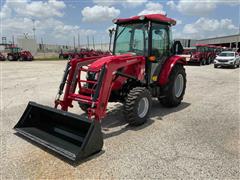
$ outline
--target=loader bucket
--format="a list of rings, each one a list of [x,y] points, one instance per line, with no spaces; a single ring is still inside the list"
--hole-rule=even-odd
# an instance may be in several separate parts
[[[33,102],[29,102],[28,106],[17,124],[16,124],[14,128],[17,132],[33,141],[46,147],[73,161],[79,160],[98,152],[101,151],[103,144],[103,138],[101,130],[101,126],[99,122],[95,121],[91,121],[87,119],[74,114],[53,108],[41,105]]]

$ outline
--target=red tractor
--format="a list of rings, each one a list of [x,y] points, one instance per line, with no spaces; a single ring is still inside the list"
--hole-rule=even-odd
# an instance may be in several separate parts
[[[68,52],[60,52],[59,55],[59,59],[70,59],[74,58],[77,54],[76,52],[70,51]]]
[[[214,59],[216,58],[217,52],[217,46],[213,45],[209,45],[208,47],[209,51],[209,54],[210,64],[213,63]]]
[[[34,58],[31,53],[30,51],[25,51],[27,50],[22,51],[21,48],[15,47],[11,47],[9,48],[10,52],[7,53],[7,59],[10,61],[32,61]]]
[[[0,52],[0,61],[5,61],[6,59],[4,55]]]
[[[103,138],[100,123],[106,115],[106,111],[108,102],[123,102],[125,119],[130,125],[135,126],[141,125],[147,121],[150,114],[153,98],[157,98],[162,105],[168,107],[175,107],[179,105],[183,99],[185,93],[186,83],[186,75],[184,67],[186,63],[185,59],[176,54],[176,43],[172,44],[171,37],[171,26],[176,24],[176,21],[161,14],[150,14],[152,15],[137,16],[124,19],[117,19],[113,21],[117,26],[115,35],[112,55],[106,56],[97,56],[86,58],[77,58],[73,59],[67,63],[55,102],[54,108],[41,105],[33,102],[29,102],[28,106],[14,129],[18,132],[29,139],[46,147],[74,161],[88,156],[101,150],[103,145]],[[86,112],[87,116],[85,117],[67,112],[73,105],[73,101],[77,101],[81,109]]]
[[[209,64],[211,63],[213,59],[212,58],[212,53],[209,48],[209,45],[207,44],[196,44],[198,45],[194,45],[196,46],[196,50],[193,52],[192,53],[189,63],[196,63],[200,65],[204,65]]]

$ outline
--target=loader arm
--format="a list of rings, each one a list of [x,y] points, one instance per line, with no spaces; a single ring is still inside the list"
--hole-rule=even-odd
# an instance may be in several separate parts
[[[55,108],[56,108],[60,105],[62,110],[67,111],[68,111],[68,107],[72,107],[72,101],[68,99],[69,94],[73,92],[70,91],[75,91],[77,83],[76,79],[77,73],[80,67],[90,64],[100,58],[104,57],[106,56],[94,56],[96,57],[80,58],[81,59],[77,58],[73,59],[67,63],[62,80],[60,84],[58,92],[57,97],[55,100]],[[60,100],[62,93],[64,90],[64,95],[63,100]],[[65,91],[64,89],[65,87]]]
[[[102,81],[102,86],[99,92],[98,103],[96,109],[90,109],[90,113],[94,113],[95,118],[96,120],[100,120],[105,117],[106,113],[107,104],[108,104],[111,91],[113,84],[113,80],[116,80],[115,77],[117,70],[127,66],[135,65],[139,64],[141,65],[145,65],[145,58],[141,56],[136,56],[138,57],[131,57],[121,58],[117,60],[108,61],[105,65],[106,67],[106,71],[104,77]],[[140,79],[138,80],[142,80],[144,79]]]
[[[55,103],[55,107],[61,105],[61,110],[68,111],[68,107],[73,107],[72,102],[76,101],[84,103],[89,104],[90,108],[88,110],[88,119],[94,119],[98,121],[105,117],[106,109],[111,91],[113,85],[113,81],[116,80],[116,74],[118,70],[127,66],[138,64],[144,66],[145,62],[145,58],[141,56],[133,56],[127,55],[129,56],[109,56],[100,58],[98,57],[91,58],[87,58],[83,61],[80,59],[75,59],[71,60],[69,73],[67,78],[65,90],[63,100],[56,99]],[[81,79],[81,71],[94,72],[99,74],[96,82],[89,81]],[[95,84],[95,89],[86,89],[80,84],[84,82],[85,83],[91,83]],[[77,93],[76,89],[78,84],[79,92],[89,90],[87,91],[93,92],[89,95]],[[144,78],[140,74],[137,78],[140,80]],[[89,69],[84,69],[83,66],[89,66]],[[93,62],[98,61],[98,64]]]

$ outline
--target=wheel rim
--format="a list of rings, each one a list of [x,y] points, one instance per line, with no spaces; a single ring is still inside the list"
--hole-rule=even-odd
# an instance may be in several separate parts
[[[147,98],[145,97],[144,97],[139,101],[138,106],[138,116],[141,118],[145,117],[148,111],[149,107],[149,102]]]
[[[178,99],[182,94],[184,86],[184,79],[182,74],[178,74],[177,79],[176,77],[174,87],[175,93],[175,95]]]

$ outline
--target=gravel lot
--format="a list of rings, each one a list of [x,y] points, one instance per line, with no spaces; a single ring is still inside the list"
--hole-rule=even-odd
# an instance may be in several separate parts
[[[240,110],[240,69],[214,69],[213,65],[205,66],[187,66],[187,88],[183,103],[177,108],[169,109],[161,107],[158,102],[154,100],[151,117],[147,124],[137,128],[130,128],[124,121],[121,104],[111,103],[108,108],[108,116],[103,120],[104,134],[104,146],[102,152],[77,164],[72,164],[14,135],[13,126],[17,123],[29,100],[52,106],[65,65],[66,61],[52,62],[0,62],[1,69],[1,119],[0,123],[1,153],[0,174],[2,179],[41,179],[45,178],[54,179],[65,178],[69,179],[86,178],[91,179],[104,178],[183,178],[187,179],[198,178],[217,178],[238,179],[240,175],[240,165],[239,161],[240,149],[239,132]],[[71,111],[78,114],[82,113],[76,104]]]

